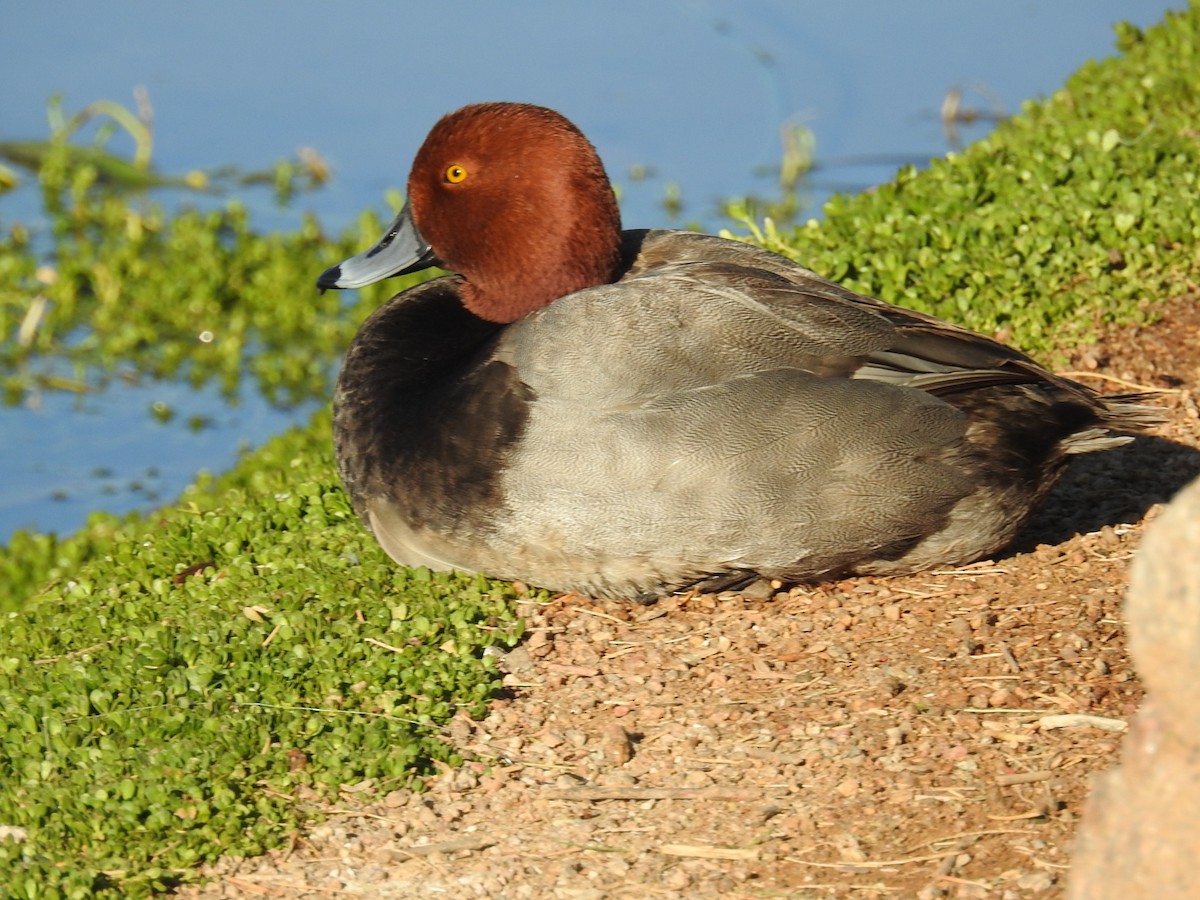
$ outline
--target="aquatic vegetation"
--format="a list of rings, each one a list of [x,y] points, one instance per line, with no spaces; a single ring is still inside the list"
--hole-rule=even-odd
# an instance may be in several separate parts
[[[118,372],[144,378],[186,377],[193,385],[216,382],[231,399],[248,384],[279,405],[328,394],[331,366],[361,320],[380,299],[380,290],[363,292],[356,307],[345,308],[346,298],[314,293],[311,274],[379,229],[378,218],[369,211],[345,237],[330,239],[310,215],[294,233],[257,232],[243,201],[231,199],[214,209],[191,206],[170,215],[144,189],[197,181],[212,189],[215,175],[198,172],[178,179],[155,175],[149,167],[147,137],[140,138],[133,158],[126,160],[100,146],[80,147],[68,142],[78,116],[58,127],[33,158],[48,221],[40,227],[20,222],[0,223],[0,382],[7,403],[20,402],[33,390],[94,390]],[[267,173],[238,174],[236,180],[273,183],[281,199],[291,196],[302,179],[315,180],[316,162],[284,161]],[[118,120],[140,136],[149,133],[127,110]],[[0,145],[11,157],[18,144]]]
[[[180,175],[164,175],[153,169],[153,112],[147,90],[140,88],[135,91],[136,111],[109,100],[94,101],[70,116],[65,116],[59,95],[50,99],[47,112],[52,134],[45,140],[0,140],[0,157],[35,174],[50,193],[55,193],[56,179],[66,172],[91,167],[100,183],[120,191],[134,191],[159,188],[184,188],[195,191],[218,192],[236,187],[263,184],[275,186],[277,202],[285,202],[297,193],[318,188],[329,179],[329,167],[313,149],[302,148],[295,159],[281,160],[266,170],[245,172],[230,165],[209,171],[196,170]],[[119,128],[134,141],[133,155],[129,159],[108,148],[108,142]],[[71,142],[85,126],[96,121],[100,122],[90,147]],[[10,168],[0,166],[0,192],[18,187],[19,179]]]

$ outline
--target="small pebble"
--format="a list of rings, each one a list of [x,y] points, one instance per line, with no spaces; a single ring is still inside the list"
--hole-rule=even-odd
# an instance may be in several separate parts
[[[609,766],[620,766],[626,764],[632,759],[632,746],[629,734],[619,723],[612,723],[605,727],[601,736],[601,748],[604,760]]]

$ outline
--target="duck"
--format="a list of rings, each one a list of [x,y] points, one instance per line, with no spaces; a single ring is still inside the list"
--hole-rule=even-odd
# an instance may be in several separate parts
[[[470,104],[438,120],[414,157],[403,208],[376,245],[320,274],[318,289],[349,289],[436,265],[447,273],[399,292],[367,318],[345,354],[334,390],[333,439],[338,470],[354,510],[396,564],[464,572],[597,598],[643,598],[762,579],[797,585],[863,575],[895,575],[988,559],[1011,543],[1075,456],[1121,446],[1159,420],[1140,395],[1103,395],[1047,370],[1017,349],[947,322],[857,293],[770,251],[738,240],[679,230],[623,230],[614,190],[594,145],[561,113],[530,103]]]

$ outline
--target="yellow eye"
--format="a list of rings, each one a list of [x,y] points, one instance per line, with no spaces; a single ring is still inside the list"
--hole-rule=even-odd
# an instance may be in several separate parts
[[[455,184],[462,183],[467,177],[468,173],[465,167],[457,164],[453,164],[448,167],[444,174],[445,179],[448,183]]]

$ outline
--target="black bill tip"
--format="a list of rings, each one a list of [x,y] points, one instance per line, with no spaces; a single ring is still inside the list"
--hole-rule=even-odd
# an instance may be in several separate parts
[[[325,270],[318,278],[316,282],[317,287],[322,294],[327,290],[335,290],[340,288],[339,282],[342,277],[341,265],[337,264]]]

